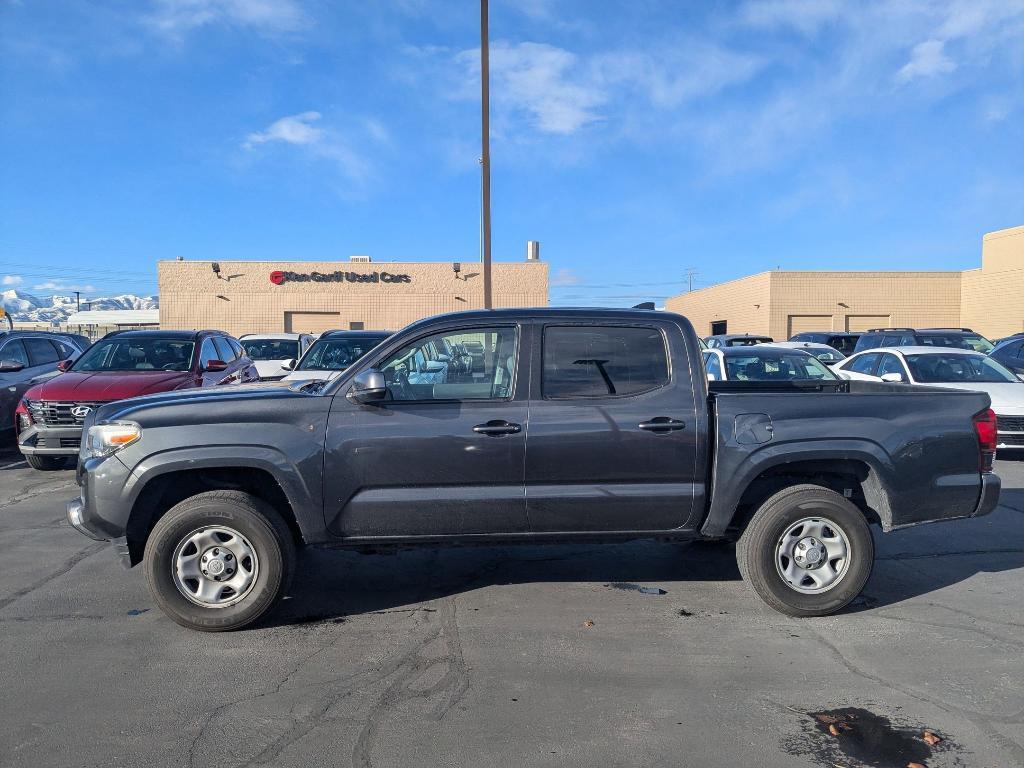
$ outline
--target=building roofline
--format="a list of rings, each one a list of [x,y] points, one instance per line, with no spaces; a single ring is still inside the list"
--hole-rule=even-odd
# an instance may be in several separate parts
[[[998,239],[1011,236],[1024,234],[1024,225],[1007,228],[986,233],[983,236],[983,241]]]

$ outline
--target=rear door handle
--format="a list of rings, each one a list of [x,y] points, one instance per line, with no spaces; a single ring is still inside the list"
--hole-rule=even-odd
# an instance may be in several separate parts
[[[639,429],[647,431],[660,432],[666,432],[683,429],[685,428],[685,422],[667,417],[656,417],[648,421],[638,424]]]
[[[521,425],[512,423],[502,420],[492,420],[483,424],[475,425],[472,429],[475,433],[493,436],[497,436],[517,433],[521,431]]]

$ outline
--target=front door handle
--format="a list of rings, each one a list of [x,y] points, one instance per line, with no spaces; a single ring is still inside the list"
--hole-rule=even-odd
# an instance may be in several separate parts
[[[658,433],[684,429],[685,427],[685,422],[667,417],[656,417],[648,421],[638,424],[639,429]]]
[[[517,433],[521,431],[521,425],[512,423],[502,420],[492,420],[482,424],[478,424],[472,428],[474,433],[492,436],[497,436]]]

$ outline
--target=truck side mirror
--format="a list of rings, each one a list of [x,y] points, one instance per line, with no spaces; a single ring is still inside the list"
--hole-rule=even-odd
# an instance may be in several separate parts
[[[384,375],[379,369],[370,368],[362,371],[356,375],[346,396],[351,401],[362,404],[372,404],[385,399],[387,395],[387,387]]]

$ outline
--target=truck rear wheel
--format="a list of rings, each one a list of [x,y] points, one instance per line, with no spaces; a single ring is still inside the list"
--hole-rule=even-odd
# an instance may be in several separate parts
[[[144,566],[150,591],[161,610],[180,625],[196,630],[213,632],[239,629],[254,623],[273,607],[287,590],[294,570],[295,549],[290,530],[276,511],[260,499],[239,491],[224,490],[201,493],[182,501],[159,519],[146,544]]]
[[[874,560],[874,547],[870,528],[861,510],[841,495],[823,487],[811,485],[799,485],[779,491],[762,504],[750,521],[737,543],[737,560],[742,577],[769,606],[789,616],[825,616],[840,610],[859,595],[870,576]]]

